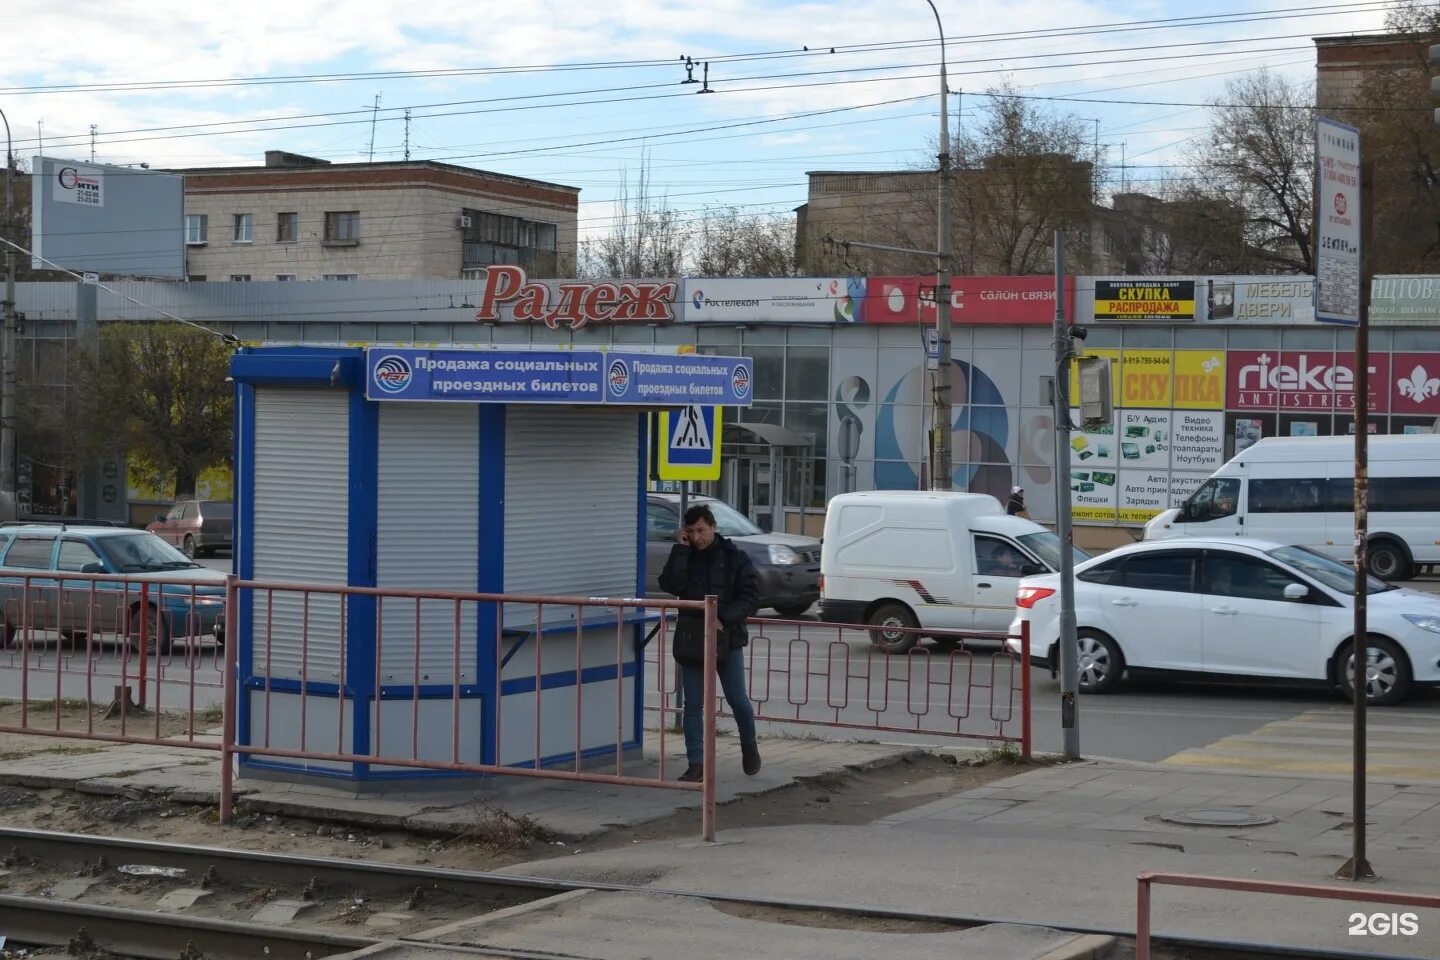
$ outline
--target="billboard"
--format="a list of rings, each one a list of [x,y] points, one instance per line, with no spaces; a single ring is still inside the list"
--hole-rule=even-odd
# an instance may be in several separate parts
[[[952,279],[952,323],[982,325],[1052,325],[1055,317],[1054,278],[1049,276],[957,276]],[[935,276],[881,277],[868,278],[862,314],[865,323],[922,323],[933,326],[936,322],[935,300]],[[1066,316],[1072,315],[1075,286],[1074,277],[1065,277]]]
[[[1094,278],[1093,284],[1092,316],[1094,320],[1118,320],[1127,321],[1150,320],[1190,321],[1196,318],[1196,281],[1192,278],[1127,278]]]
[[[1361,249],[1361,154],[1359,129],[1318,116],[1315,122],[1316,196],[1314,230],[1318,289],[1317,318],[1323,321],[1357,326],[1360,319]]]
[[[75,271],[143,278],[185,279],[184,215],[184,182],[181,176],[133,168],[36,157],[32,182],[33,268],[42,269],[58,266]]]
[[[1379,324],[1440,326],[1440,276],[1377,276],[1372,279],[1369,318],[1372,323]]]
[[[1314,280],[1308,277],[1285,278],[1270,276],[1217,276],[1205,279],[1203,291],[1206,305],[1205,318],[1214,323],[1314,323]]]
[[[764,322],[852,323],[858,319],[865,292],[865,280],[861,278],[812,278],[686,278],[683,283],[681,319],[686,322],[740,323]]]
[[[1317,350],[1284,351],[1230,350],[1227,357],[1226,408],[1234,410],[1346,412],[1355,410],[1354,358],[1352,353]],[[1388,413],[1393,392],[1402,388],[1390,384],[1391,355],[1372,351],[1369,370],[1369,410]],[[1429,377],[1422,371],[1420,390],[1425,393]]]

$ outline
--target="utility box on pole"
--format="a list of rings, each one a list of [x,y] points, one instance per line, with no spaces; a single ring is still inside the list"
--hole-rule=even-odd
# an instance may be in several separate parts
[[[1110,358],[1090,357],[1079,357],[1077,361],[1081,418],[1085,426],[1090,427],[1099,424],[1110,424],[1113,420],[1113,400],[1111,362]]]

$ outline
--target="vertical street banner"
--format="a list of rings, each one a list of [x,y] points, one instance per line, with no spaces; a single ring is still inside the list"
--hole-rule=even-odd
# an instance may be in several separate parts
[[[1361,247],[1361,162],[1359,130],[1325,118],[1316,118],[1316,207],[1315,211],[1316,319],[1325,322],[1356,326],[1360,319]]]

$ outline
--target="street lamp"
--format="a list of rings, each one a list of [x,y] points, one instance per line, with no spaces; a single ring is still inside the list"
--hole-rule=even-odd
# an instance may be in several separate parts
[[[931,489],[950,490],[953,482],[952,431],[952,354],[950,202],[950,151],[947,108],[948,94],[945,42],[943,23],[933,0],[926,0],[935,16],[940,39],[940,129],[938,159],[938,189],[936,283],[935,298],[937,314],[938,352],[936,377],[933,388],[933,459],[931,473]]]

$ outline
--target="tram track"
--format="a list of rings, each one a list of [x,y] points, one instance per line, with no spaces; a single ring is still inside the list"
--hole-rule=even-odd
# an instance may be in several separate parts
[[[66,948],[76,937],[114,955],[149,960],[319,960],[397,941],[420,945],[425,932],[506,908],[519,908],[578,891],[678,896],[708,902],[722,910],[769,910],[771,919],[805,926],[814,915],[897,924],[968,926],[1017,922],[1009,918],[988,918],[674,890],[645,885],[557,880],[422,866],[173,844],[156,841],[0,827],[0,932],[13,944]],[[1176,957],[1230,958],[1276,956],[1339,960],[1378,955],[1253,944],[1222,940],[1155,936],[1152,942]],[[1120,957],[1127,955],[1132,931],[1066,926],[1063,932],[1115,936]],[[451,953],[490,957],[525,957],[522,951],[446,946]],[[280,923],[264,920],[266,908],[292,914]],[[185,897],[193,895],[200,909],[186,913]],[[179,893],[181,906],[159,904]],[[148,868],[149,878],[135,877],[136,867]]]

